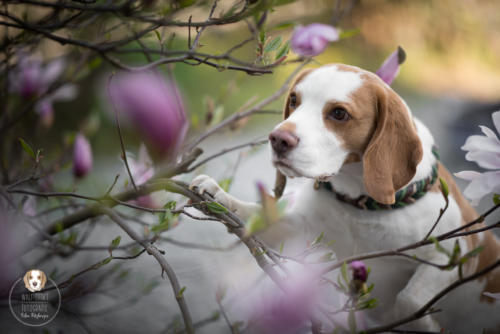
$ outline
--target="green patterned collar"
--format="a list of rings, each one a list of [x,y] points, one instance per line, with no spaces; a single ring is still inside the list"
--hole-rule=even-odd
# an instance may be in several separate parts
[[[413,203],[418,199],[424,196],[434,184],[436,182],[438,175],[438,165],[437,163],[432,166],[432,171],[430,175],[424,179],[416,181],[403,188],[396,192],[395,197],[395,203],[390,205],[377,202],[376,200],[367,195],[362,195],[356,198],[352,198],[344,194],[339,193],[335,190],[330,182],[319,182],[317,185],[318,188],[323,188],[335,194],[335,195],[338,200],[352,205],[359,209],[376,211],[377,210],[385,210],[401,208]],[[432,152],[436,157],[439,162],[439,156],[435,145],[432,149]]]

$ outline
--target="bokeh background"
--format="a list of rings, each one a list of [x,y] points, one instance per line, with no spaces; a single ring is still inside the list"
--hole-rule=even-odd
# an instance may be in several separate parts
[[[310,66],[341,62],[375,71],[387,56],[400,45],[406,50],[407,59],[392,87],[405,99],[415,115],[430,128],[439,146],[442,159],[451,172],[480,168],[466,161],[461,147],[469,135],[480,133],[478,125],[485,125],[493,129],[490,113],[500,108],[500,2],[489,0],[421,0],[362,0],[358,1],[300,0],[277,8],[267,18],[271,37],[280,35],[285,41],[291,37],[293,25],[317,22],[337,25],[349,36],[331,44]],[[119,142],[105,91],[105,84],[113,69],[104,63],[85,64],[93,71],[79,83],[79,94],[75,100],[56,104],[54,125],[49,129],[37,127],[35,114],[18,132],[43,150],[48,160],[81,124],[98,125],[98,131],[90,138],[95,156],[95,165],[88,177],[74,185],[70,164],[56,174],[54,181],[60,190],[73,190],[90,195],[100,195],[107,189],[117,173],[125,175],[120,157]],[[175,64],[170,68],[180,88],[191,123],[188,141],[222,118],[242,109],[244,105],[269,96],[279,88],[297,65],[293,63],[276,69],[272,75],[252,76],[239,72],[221,71],[202,65]],[[169,291],[157,288],[158,267],[151,259],[126,265],[136,276],[114,297],[130,306],[99,316],[88,311],[108,302],[102,295],[78,301],[78,309],[87,310],[91,316],[61,315],[55,325],[69,321],[70,331],[79,332],[87,326],[93,331],[152,332],[169,332],[164,323],[158,323],[158,317],[175,315],[176,306]],[[173,245],[164,245],[183,283],[188,287],[187,299],[197,320],[206,317],[214,307],[213,294],[223,275],[229,280],[236,280],[258,270],[245,248],[233,249],[229,260],[227,253],[191,250]],[[228,154],[208,164],[195,172],[208,174],[219,180],[234,177],[230,192],[237,197],[246,200],[258,200],[255,182],[262,181],[271,189],[274,182],[274,170],[270,162],[270,151],[267,145]],[[265,139],[272,128],[281,120],[282,98],[267,108],[274,113],[256,115],[239,123],[238,127],[223,131],[202,144],[206,156],[225,148],[252,140]],[[168,235],[174,239],[190,242],[201,242],[213,246],[228,246],[236,240],[219,224],[201,224],[186,220]],[[245,21],[231,25],[207,30],[201,39],[202,51],[209,53],[225,50],[248,36]],[[70,259],[62,258],[50,264],[69,272],[102,258],[102,254],[89,252]],[[137,153],[141,139],[125,122],[123,132],[128,151]],[[179,19],[204,19],[210,7],[209,3],[193,11],[191,7],[177,14]],[[65,48],[49,40],[41,45],[40,53],[49,58],[64,54]],[[96,244],[109,242],[117,233],[111,226],[105,226],[91,236]],[[185,50],[188,38],[187,29],[176,28],[172,47]],[[236,53],[243,59],[252,60],[255,56],[255,45],[249,45]],[[143,55],[122,56],[121,61],[144,65]],[[477,210],[481,212],[493,205],[490,198],[484,198]],[[143,288],[144,296],[131,302],[137,287]],[[206,326],[205,333],[214,333],[224,327]],[[151,32],[145,43],[158,43],[157,37]],[[220,10],[229,7],[232,1],[220,1]],[[164,194],[155,194],[160,202],[171,198]],[[13,332],[28,330],[9,323]],[[43,8],[29,13],[34,16],[43,14]],[[194,173],[180,177],[189,183]],[[240,258],[246,256],[248,266],[244,267]],[[233,269],[222,272],[219,268],[224,267]],[[457,179],[462,188],[467,184]],[[86,326],[77,323],[85,319]],[[170,305],[166,312],[164,303]]]

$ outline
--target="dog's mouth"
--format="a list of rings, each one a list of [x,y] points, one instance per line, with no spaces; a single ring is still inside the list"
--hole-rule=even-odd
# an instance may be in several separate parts
[[[336,173],[332,173],[317,175],[309,175],[305,173],[294,167],[290,160],[286,158],[273,157],[273,165],[282,173],[288,177],[292,178],[297,177],[303,177],[313,179],[318,181],[323,182],[329,181],[332,177],[336,175]]]
[[[285,158],[281,158],[273,157],[273,165],[281,172],[285,175],[291,178],[305,176],[294,168],[289,160]]]

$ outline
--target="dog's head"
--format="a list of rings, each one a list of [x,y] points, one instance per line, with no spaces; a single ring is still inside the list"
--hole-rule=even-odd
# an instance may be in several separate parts
[[[34,269],[27,271],[23,278],[25,285],[28,290],[32,292],[40,291],[44,288],[47,279],[45,273],[42,271],[37,269]]]
[[[388,204],[394,203],[395,192],[409,182],[415,174],[417,165],[422,157],[422,147],[409,110],[403,100],[387,85],[373,73],[351,66],[336,64],[305,71],[298,75],[288,94],[284,111],[284,121],[277,125],[269,137],[273,151],[273,164],[285,175],[291,177],[306,177],[325,181],[337,174],[344,164],[359,161],[363,163],[363,178],[366,189],[370,196],[381,203]]]

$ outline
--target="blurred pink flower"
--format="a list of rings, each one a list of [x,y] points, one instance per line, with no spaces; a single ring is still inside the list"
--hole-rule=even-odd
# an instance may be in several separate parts
[[[317,306],[319,302],[319,283],[317,275],[304,271],[288,278],[285,282],[284,292],[277,288],[273,289],[262,298],[253,306],[254,310],[251,319],[252,324],[256,326],[260,333],[299,333],[303,331],[310,321],[311,317],[317,310]]]
[[[138,186],[143,184],[153,177],[155,173],[153,162],[148,153],[146,147],[142,144],[140,147],[138,156],[137,161],[132,154],[127,154],[127,159],[132,176],[134,179],[134,181]],[[141,196],[132,201],[131,202],[142,207],[153,208],[160,208],[161,206],[153,197],[150,193],[147,195]]]
[[[475,161],[481,168],[493,170],[481,173],[474,171],[464,171],[455,173],[455,176],[471,182],[464,191],[464,195],[471,200],[473,205],[478,205],[481,198],[490,193],[500,193],[500,141],[494,131],[485,126],[479,126],[485,135],[477,135],[469,136],[461,149],[468,152],[465,157],[467,161]],[[497,132],[500,132],[500,110],[492,114],[493,122]]]
[[[176,152],[184,141],[189,125],[178,89],[175,83],[165,81],[158,73],[146,72],[119,73],[110,83],[109,92],[112,102],[119,112],[125,113],[146,139],[151,144],[161,153],[168,155]]]
[[[82,134],[78,134],[75,139],[74,145],[73,158],[73,173],[76,177],[80,178],[84,176],[91,170],[92,166],[92,153],[91,146],[89,142],[86,137]]]
[[[323,52],[329,42],[337,41],[339,38],[339,33],[337,29],[331,26],[317,23],[314,23],[307,26],[299,26],[295,28],[291,41],[292,50],[297,54],[303,56],[315,56]]]
[[[375,73],[385,82],[389,85],[391,84],[399,72],[400,65],[404,62],[406,58],[406,54],[404,50],[398,45],[398,49],[391,54],[384,62],[381,66]]]
[[[53,118],[53,107],[52,105],[54,101],[64,101],[73,99],[77,93],[76,87],[71,84],[65,84],[56,89],[52,92],[47,94],[49,89],[63,73],[66,63],[61,57],[44,64],[38,59],[30,56],[20,51],[18,64],[12,70],[9,76],[9,80],[10,90],[18,94],[24,98],[37,98],[43,96],[35,105],[35,110],[40,116],[44,125],[51,125]]]
[[[349,267],[352,271],[352,278],[361,282],[366,282],[367,278],[367,270],[365,264],[361,261],[354,261],[350,263],[349,262]]]

